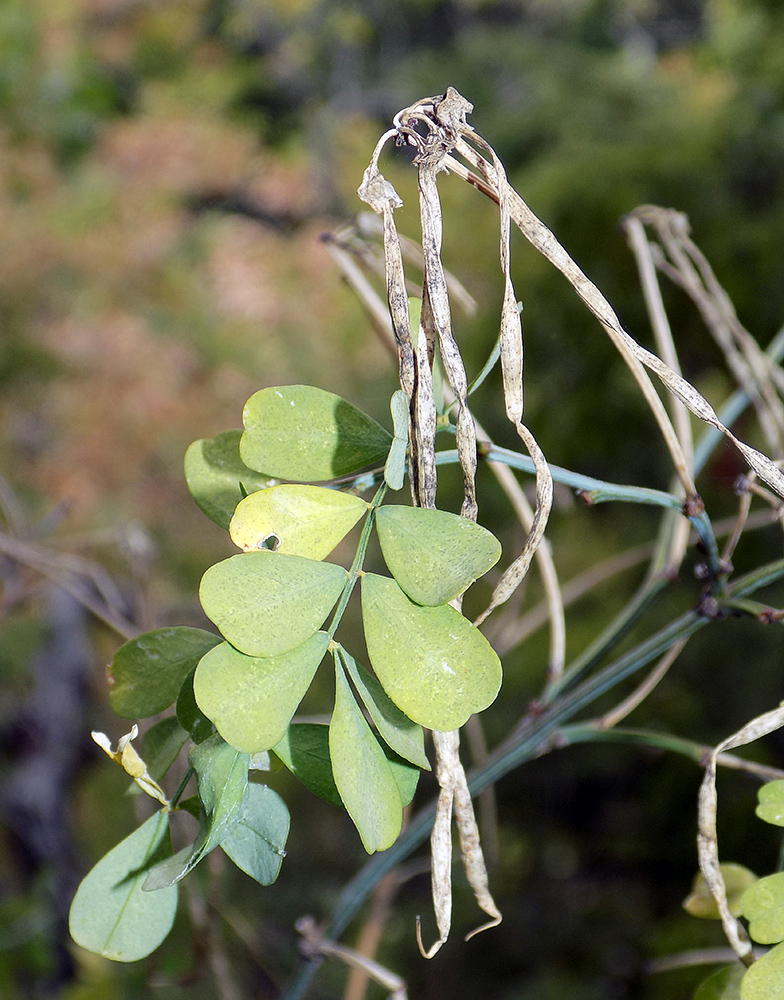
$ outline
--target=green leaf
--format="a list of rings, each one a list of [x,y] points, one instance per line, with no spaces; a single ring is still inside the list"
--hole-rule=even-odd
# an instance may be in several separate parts
[[[397,390],[391,398],[390,407],[393,420],[394,438],[385,464],[384,477],[387,484],[392,490],[398,490],[402,488],[404,481],[406,466],[406,455],[408,444],[409,405],[407,395],[401,390]]]
[[[283,763],[308,789],[335,806],[343,809],[343,803],[334,780],[329,749],[329,729],[328,725],[309,723],[294,723],[289,726],[282,740],[271,749]]]
[[[758,799],[759,803],[755,811],[759,818],[773,825],[784,827],[784,780],[779,779],[769,782],[760,787],[758,791]]]
[[[264,389],[254,394],[245,405],[243,416],[245,430],[240,443],[240,457],[250,467],[284,479],[304,481],[328,480],[351,473],[385,459],[392,440],[391,435],[373,419],[339,396],[311,386],[295,385]]]
[[[212,722],[201,710],[196,701],[193,685],[195,674],[195,670],[189,676],[184,683],[177,700],[176,707],[176,717],[179,725],[187,731],[194,743],[200,744],[214,735],[215,729]]]
[[[740,994],[741,1000],[776,1000],[784,995],[784,945],[780,944],[755,961],[751,967],[747,969],[741,981]]]
[[[500,688],[502,677],[501,664],[495,652],[481,633],[451,606],[423,607],[410,601],[394,580],[367,573],[362,579],[362,610],[368,655],[377,677],[392,700],[409,718],[423,726],[440,731],[449,731],[461,727],[472,714],[481,711],[493,702]]]
[[[157,948],[169,933],[175,917],[178,892],[175,886],[154,894],[144,893],[142,887],[148,868],[171,853],[168,814],[158,811],[113,849],[94,867],[81,883],[70,908],[69,927],[74,941],[82,947],[114,961],[131,962],[144,958]]]
[[[386,564],[399,585],[410,598],[420,604],[434,606],[448,603],[463,592],[499,560],[501,553],[500,543],[488,530],[470,520],[448,512],[408,506],[384,505],[375,513],[379,539]]]
[[[127,642],[117,650],[109,668],[108,676],[110,701],[114,712],[125,718],[145,718],[159,713],[171,705],[176,699],[184,681],[207,651],[222,641],[221,637],[201,629],[182,626],[171,628],[163,628],[143,634]]]
[[[186,451],[184,464],[187,486],[197,504],[208,517],[226,530],[235,508],[244,495],[272,485],[274,481],[267,475],[252,470],[241,460],[239,448],[242,430],[229,430],[218,435],[213,439],[195,441]]]
[[[194,693],[199,707],[212,721],[226,742],[252,755],[271,748],[283,738],[293,715],[309,687],[329,644],[329,636],[321,631],[311,636],[301,645],[286,653],[269,657],[251,657],[240,652],[227,642],[215,647],[200,662],[194,678]]]
[[[273,656],[294,649],[321,627],[348,580],[347,570],[338,565],[267,551],[235,555],[209,568],[201,580],[200,599],[206,615],[215,623],[226,639],[243,652],[252,656]]]
[[[728,905],[731,913],[736,917],[741,915],[741,899],[745,891],[757,881],[757,875],[747,868],[737,863],[725,863],[720,865],[720,871],[725,883]],[[693,916],[705,919],[721,919],[721,915],[712,893],[702,873],[698,871],[693,880],[691,894],[683,901],[683,908]]]
[[[741,1000],[740,986],[746,969],[744,965],[737,961],[714,972],[699,985],[692,1000]]]
[[[391,847],[402,829],[402,804],[398,785],[386,756],[359,709],[341,667],[336,662],[336,693],[335,706],[329,730],[329,746],[334,778],[344,805],[356,827],[366,851],[370,853]]]
[[[266,785],[250,783],[242,812],[236,825],[221,843],[221,848],[239,868],[262,885],[270,885],[277,879],[285,852],[285,845],[289,830],[290,820],[289,811],[280,796]]]
[[[397,708],[386,693],[378,680],[356,662],[356,660],[342,648],[339,654],[354,684],[382,738],[398,755],[425,770],[431,770],[424,748],[424,733],[422,727],[413,722]]]
[[[273,487],[251,494],[238,505],[229,527],[231,538],[237,546],[245,551],[255,551],[264,548],[280,553],[322,560],[328,555],[367,511],[370,505],[357,496],[322,487],[287,484]]]
[[[761,878],[746,890],[741,899],[741,912],[749,921],[749,934],[756,941],[763,944],[774,944],[784,940],[784,872]]]
[[[175,715],[157,721],[143,736],[141,755],[147,765],[150,776],[157,781],[161,780],[178,756],[189,736],[188,731],[181,727]]]
[[[147,891],[158,890],[174,884],[190,872],[202,858],[220,844],[230,834],[242,815],[248,788],[249,755],[236,750],[216,735],[209,740],[190,749],[189,760],[196,773],[202,813],[198,834],[194,843],[153,868],[148,874],[143,887]]]
[[[382,749],[387,759],[393,776],[397,785],[401,800],[401,804],[405,807],[413,800],[421,773],[421,769],[413,765],[396,754],[387,746],[382,745]]]

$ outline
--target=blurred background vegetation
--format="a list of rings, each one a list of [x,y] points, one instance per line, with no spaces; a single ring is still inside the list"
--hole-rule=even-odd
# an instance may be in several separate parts
[[[180,469],[188,443],[240,424],[242,403],[257,387],[305,381],[346,396],[385,422],[397,373],[318,237],[361,209],[354,194],[377,137],[398,109],[453,85],[476,105],[471,121],[501,154],[513,183],[610,299],[635,337],[650,340],[631,256],[617,224],[623,214],[649,201],[682,210],[748,328],[765,346],[784,321],[784,6],[771,0],[1,0],[0,11],[0,498],[3,515],[0,612],[0,993],[6,1000],[275,997],[296,960],[295,918],[307,911],[322,916],[364,856],[347,818],[275,775],[292,811],[290,850],[278,883],[265,890],[210,861],[212,880],[197,872],[174,935],[150,961],[123,968],[80,952],[68,943],[64,920],[75,885],[97,858],[132,829],[137,802],[89,742],[88,730],[125,731],[108,710],[103,667],[122,638],[57,587],[69,572],[106,596],[137,629],[202,621],[194,593],[202,570],[233,547],[190,501]],[[430,964],[416,955],[412,916],[429,908],[425,869],[400,891],[387,924],[379,958],[408,979],[411,998],[491,996],[500,1000],[656,1000],[687,996],[706,970],[649,973],[644,963],[671,952],[723,943],[719,927],[689,918],[680,908],[695,869],[695,797],[701,774],[693,764],[629,748],[601,746],[549,755],[499,783],[499,847],[491,880],[505,923],[465,946],[458,939],[476,921],[469,892],[457,884],[456,936]],[[616,481],[666,488],[667,460],[629,374],[564,281],[520,240],[514,244],[514,272],[527,338],[527,419],[553,463]],[[783,698],[780,634],[739,619],[701,632],[633,721],[713,743]],[[467,360],[478,368],[495,340],[500,290],[494,208],[456,178],[443,177],[446,262],[479,301],[479,311],[457,329]],[[657,519],[641,508],[583,508],[563,492],[548,533],[563,579],[653,536]],[[722,854],[767,874],[777,863],[774,832],[753,818],[754,784],[732,775],[722,778]],[[732,388],[721,359],[685,296],[669,290],[666,299],[686,375],[716,404]],[[485,720],[491,744],[507,732],[541,686],[547,652],[543,632],[508,657],[505,690]],[[628,597],[640,577],[634,570],[575,607],[569,618],[570,651],[579,652]],[[714,516],[733,512],[737,458],[722,448],[699,483]],[[405,200],[397,224],[417,235],[415,178],[402,154],[385,168]],[[521,537],[489,481],[481,516],[510,547]],[[512,445],[492,379],[477,400],[479,418],[501,443]],[[781,538],[772,531],[758,533],[736,553],[739,569],[781,554]],[[687,570],[661,615],[696,604],[700,589]],[[341,996],[343,969],[321,972],[313,996]],[[220,948],[236,991],[216,981],[203,954]],[[781,763],[782,740],[754,749],[761,759]],[[522,607],[538,600],[532,580]],[[442,504],[455,506],[445,477]]]

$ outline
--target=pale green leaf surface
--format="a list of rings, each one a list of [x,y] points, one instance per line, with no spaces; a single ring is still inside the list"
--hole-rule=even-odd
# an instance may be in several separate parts
[[[784,940],[784,871],[761,878],[746,890],[741,899],[741,913],[749,920],[749,933],[753,940],[763,944],[774,944]]]
[[[131,962],[144,958],[157,948],[169,933],[175,917],[178,892],[174,886],[156,893],[146,893],[141,890],[149,866],[167,855],[171,854],[168,815],[159,811],[102,858],[80,884],[70,909],[69,928],[74,941],[82,947],[114,961]]]
[[[402,806],[407,806],[413,799],[421,773],[421,769],[398,756],[387,746],[382,746],[400,795]]]
[[[728,905],[731,913],[736,917],[741,915],[741,899],[746,890],[757,881],[757,875],[744,866],[736,863],[722,863],[719,868],[725,883]],[[694,878],[690,895],[683,902],[684,909],[697,918],[720,920],[721,916],[714,897],[702,873],[698,871]]]
[[[281,741],[272,748],[275,754],[283,763],[308,789],[335,806],[343,809],[343,803],[334,780],[329,749],[329,727],[323,724],[305,723],[294,723],[289,726]]]
[[[177,697],[184,680],[207,651],[222,641],[220,636],[197,628],[182,626],[159,629],[145,633],[123,644],[116,652],[108,671],[109,695],[112,709],[123,718],[145,718],[159,713],[171,705]]]
[[[206,716],[210,718],[226,742],[251,755],[272,747],[283,738],[293,715],[309,687],[329,644],[328,634],[320,631],[312,635],[301,645],[286,653],[268,657],[252,657],[240,652],[227,642],[215,647],[200,662],[194,677],[194,691],[197,703]]]
[[[390,408],[393,420],[394,438],[385,464],[384,477],[387,484],[392,490],[398,490],[402,488],[404,481],[406,465],[406,455],[408,444],[409,405],[406,393],[398,389],[391,397]]]
[[[758,789],[758,805],[756,809],[756,814],[760,819],[777,826],[784,827],[784,780],[777,780],[766,783]]]
[[[394,578],[406,594],[416,603],[432,606],[448,603],[463,592],[499,560],[501,553],[500,543],[488,530],[472,521],[448,512],[408,506],[384,505],[376,512],[376,526],[385,561]]]
[[[784,945],[780,944],[755,961],[746,972],[741,982],[740,993],[741,1000],[778,1000],[784,996]]]
[[[268,475],[254,471],[241,461],[239,449],[242,430],[228,430],[209,440],[199,440],[190,445],[185,454],[184,467],[188,488],[197,504],[208,517],[226,530],[235,508],[245,493],[250,493],[268,486],[273,482]]]
[[[502,677],[501,664],[495,652],[481,633],[451,606],[423,607],[411,601],[393,580],[367,573],[362,579],[362,613],[369,659],[376,675],[390,698],[409,718],[423,726],[440,731],[449,731],[461,727],[471,715],[488,707],[499,693]]]
[[[424,733],[421,726],[411,721],[391,700],[377,679],[357,663],[347,651],[341,649],[340,655],[363,702],[381,736],[390,748],[403,758],[426,770],[430,770],[430,765],[424,750]]]
[[[392,440],[391,435],[373,419],[339,396],[311,386],[295,385],[267,388],[255,393],[246,403],[243,413],[244,432],[240,445],[240,455],[245,464],[281,478],[308,482],[331,479],[351,473],[385,458]]]
[[[386,756],[357,705],[341,667],[336,664],[336,691],[335,706],[329,730],[329,746],[334,778],[344,805],[356,827],[366,851],[370,853],[391,847],[402,829],[402,805],[399,787]]]
[[[346,570],[338,565],[270,551],[260,551],[233,556],[210,567],[202,578],[199,594],[204,611],[220,630],[225,638],[241,651],[252,656],[272,656],[286,652],[300,645],[321,627],[349,578]]]
[[[152,869],[144,883],[145,891],[158,890],[178,882],[194,868],[202,858],[220,844],[230,833],[241,817],[248,789],[249,756],[228,745],[218,735],[190,749],[189,760],[196,773],[202,812],[198,834],[194,843]]]
[[[279,553],[321,560],[327,556],[367,511],[369,505],[359,497],[324,487],[285,484],[253,493],[239,503],[229,526],[231,538],[238,547],[248,552],[266,548]]]
[[[289,830],[290,818],[288,809],[280,796],[266,785],[250,783],[241,815],[237,823],[221,844],[221,848],[239,868],[262,885],[270,885],[277,879],[285,852],[285,846]]]
[[[741,1000],[740,986],[746,969],[742,963],[737,961],[714,972],[699,985],[692,1000]]]

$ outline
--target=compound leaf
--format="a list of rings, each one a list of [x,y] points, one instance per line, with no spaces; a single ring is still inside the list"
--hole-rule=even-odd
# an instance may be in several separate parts
[[[215,564],[206,571],[200,584],[200,599],[206,615],[215,623],[225,638],[242,652],[252,656],[272,656],[286,652],[300,645],[321,626],[337,600],[348,578],[346,570],[339,565],[267,551],[240,554]]]
[[[241,460],[239,448],[242,430],[228,430],[211,439],[201,439],[191,444],[185,454],[184,467],[187,486],[198,506],[208,517],[226,530],[235,508],[244,495],[269,486],[274,482],[269,476],[251,469]]]
[[[157,948],[169,933],[175,917],[178,892],[175,886],[153,894],[142,892],[142,886],[149,867],[171,853],[168,815],[160,810],[102,858],[80,884],[70,909],[69,922],[70,932],[75,942],[82,947],[114,961],[131,962],[144,958]]]
[[[774,944],[784,940],[784,873],[777,873],[759,879],[745,891],[741,899],[741,912],[749,921],[749,934],[756,941],[763,944]]]
[[[108,671],[109,695],[113,711],[125,718],[143,718],[158,714],[174,702],[185,680],[205,653],[221,641],[221,637],[198,628],[180,626],[147,632],[127,642],[117,650]]]
[[[301,645],[286,653],[268,657],[252,657],[240,652],[227,642],[211,650],[199,663],[194,678],[194,692],[198,706],[213,723],[226,742],[251,755],[271,748],[283,738],[293,715],[309,687],[329,644],[329,635],[321,631],[312,635]]]
[[[392,442],[392,436],[372,418],[339,396],[311,386],[295,385],[267,388],[255,393],[246,403],[243,414],[244,432],[240,444],[240,455],[244,464],[280,478],[307,482],[331,479],[351,473],[385,458]]]
[[[145,891],[158,890],[177,883],[194,868],[202,858],[220,844],[230,833],[242,815],[248,788],[249,755],[234,748],[216,736],[190,749],[189,760],[196,773],[202,812],[197,836],[194,843],[151,869],[143,885]]]
[[[290,820],[289,811],[280,796],[266,785],[250,783],[239,820],[228,835],[221,843],[221,848],[239,868],[262,885],[270,885],[276,880],[285,854],[285,845],[289,830]]]
[[[433,730],[448,731],[461,727],[472,714],[484,710],[494,700],[500,688],[502,677],[501,664],[495,652],[481,633],[451,606],[423,607],[411,601],[392,579],[367,573],[362,579],[362,613],[369,659],[377,677],[392,700],[410,719]]]
[[[380,734],[390,748],[403,758],[426,770],[430,770],[430,765],[424,750],[424,733],[421,726],[411,721],[391,700],[378,680],[356,662],[345,650],[341,649],[340,655],[363,702]]]
[[[322,487],[286,484],[259,491],[250,495],[239,503],[229,526],[231,538],[237,546],[245,551],[254,551],[266,548],[281,554],[297,555],[320,561],[327,556],[367,511],[369,505],[357,496]]]
[[[462,593],[497,562],[501,554],[501,544],[488,530],[472,521],[448,512],[408,506],[384,505],[376,512],[376,525],[384,558],[391,573],[404,592],[416,603],[432,606],[446,604]]]
[[[296,777],[310,790],[331,804],[343,808],[343,803],[334,780],[329,749],[329,727],[323,724],[307,723],[294,723],[289,726],[281,741],[272,748],[275,754],[292,773]]]
[[[334,778],[343,803],[358,831],[364,847],[368,853],[386,849],[394,843],[402,827],[402,804],[399,787],[386,756],[367,723],[354,698],[342,668],[336,662],[336,693],[335,706],[329,730],[329,746]]]

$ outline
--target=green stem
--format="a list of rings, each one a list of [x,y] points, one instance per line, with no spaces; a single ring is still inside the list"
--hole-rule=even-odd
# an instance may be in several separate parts
[[[334,635],[346,609],[352,593],[360,574],[374,524],[376,510],[382,503],[388,488],[386,483],[382,482],[372,500],[353,562],[349,570],[349,579],[342,593],[329,627],[328,634],[330,639],[334,639]]]

